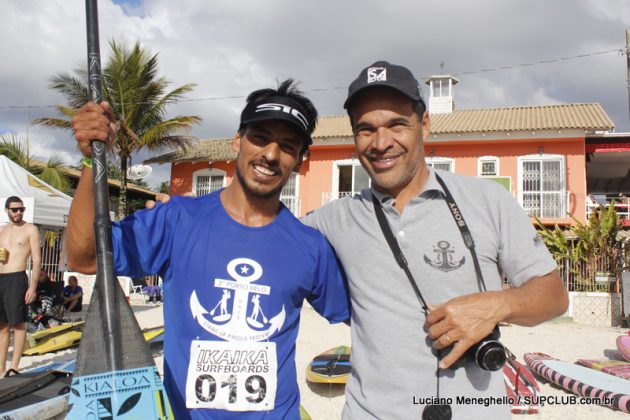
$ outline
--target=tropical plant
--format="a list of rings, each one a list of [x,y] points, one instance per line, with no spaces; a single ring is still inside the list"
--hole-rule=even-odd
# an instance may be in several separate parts
[[[30,153],[28,146],[16,135],[8,133],[0,136],[0,154],[5,156],[51,186],[63,192],[69,192],[71,189],[71,183],[68,175],[65,171],[66,165],[62,155],[58,152],[54,152],[45,162],[35,159]]]
[[[178,102],[183,96],[194,88],[195,84],[185,84],[167,92],[169,81],[163,77],[158,77],[158,54],[152,55],[137,42],[130,50],[112,40],[110,43],[111,53],[102,71],[103,91],[103,99],[112,105],[114,119],[121,124],[115,142],[114,150],[120,160],[120,178],[121,183],[118,212],[120,217],[127,214],[127,201],[126,197],[127,181],[127,167],[132,154],[144,149],[150,152],[157,152],[180,147],[185,147],[195,140],[195,137],[179,134],[202,121],[198,116],[182,115],[171,118],[165,116],[167,106]],[[35,123],[47,126],[71,130],[70,118],[75,114],[77,109],[88,101],[87,73],[86,69],[77,69],[74,74],[63,73],[53,76],[50,87],[64,95],[69,103],[56,107],[66,118],[40,118]]]
[[[158,191],[159,193],[170,194],[170,181],[163,181],[165,182],[161,182],[158,188]]]
[[[596,289],[595,281],[596,273],[600,271],[611,273],[616,273],[615,265],[619,258],[621,250],[617,235],[621,227],[620,217],[615,210],[613,201],[606,207],[600,205],[590,216],[585,224],[572,216],[574,223],[566,232],[556,225],[553,230],[545,226],[540,220],[536,219],[540,235],[556,261],[559,265],[568,262],[566,268],[577,280],[578,285],[582,288],[588,290]]]

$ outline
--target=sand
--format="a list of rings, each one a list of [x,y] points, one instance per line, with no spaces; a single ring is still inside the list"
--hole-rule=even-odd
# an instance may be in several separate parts
[[[512,326],[502,327],[502,340],[523,364],[523,354],[527,352],[543,352],[565,361],[574,362],[579,358],[618,358],[615,345],[616,336],[627,333],[625,329],[609,327],[596,327],[577,324],[565,319],[558,319],[530,328]],[[344,401],[344,385],[323,385],[308,384],[305,380],[305,370],[307,365],[314,356],[332,347],[343,344],[350,345],[350,328],[344,324],[330,325],[307,304],[302,311],[300,331],[298,336],[296,360],[298,380],[303,405],[315,420],[340,419]],[[513,415],[513,419],[605,419],[628,418],[627,414],[596,405],[545,405],[537,415]],[[134,306],[134,311],[142,328],[146,328],[163,325],[162,307]],[[23,357],[20,369],[41,364],[47,361],[65,359],[72,356],[76,349],[41,356]],[[539,380],[543,395],[567,396],[572,395],[542,380]],[[161,371],[163,359],[161,355],[155,358],[157,366]]]

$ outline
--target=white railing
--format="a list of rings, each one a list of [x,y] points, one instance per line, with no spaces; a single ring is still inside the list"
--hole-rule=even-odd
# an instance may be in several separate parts
[[[331,192],[323,192],[322,195],[322,205],[324,205],[336,199],[342,198],[345,197],[350,197],[356,194],[352,192],[339,192],[335,193]]]
[[[300,205],[300,201],[297,197],[291,196],[281,196],[280,199],[287,208],[297,217],[299,217]]]
[[[623,225],[630,225],[630,198],[626,197],[615,199],[613,204],[616,212],[619,216],[621,220]],[[586,197],[586,215],[588,219],[595,210],[600,207],[600,205],[607,209],[610,207],[610,202],[603,204],[599,204],[596,200],[591,197]]]

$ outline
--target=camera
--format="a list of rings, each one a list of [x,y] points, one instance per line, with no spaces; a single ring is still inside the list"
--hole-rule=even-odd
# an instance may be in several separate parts
[[[498,326],[495,326],[494,330],[487,336],[471,347],[465,354],[472,359],[479,368],[489,371],[496,371],[502,368],[507,359],[506,350],[499,340],[500,336],[500,332]]]

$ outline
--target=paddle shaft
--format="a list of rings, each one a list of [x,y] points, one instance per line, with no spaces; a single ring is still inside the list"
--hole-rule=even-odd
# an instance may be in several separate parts
[[[115,358],[116,354],[121,355],[120,337],[116,337],[118,333],[119,314],[115,303],[115,275],[113,261],[112,227],[109,215],[109,205],[106,164],[106,146],[104,142],[93,140],[91,144],[92,152],[94,192],[94,206],[95,214],[94,223],[96,246],[96,258],[97,268],[95,289],[102,306],[104,347],[107,360],[113,371],[120,370],[122,357]],[[97,0],[86,0],[86,16],[88,59],[88,86],[90,100],[96,103],[102,102],[102,88]]]

